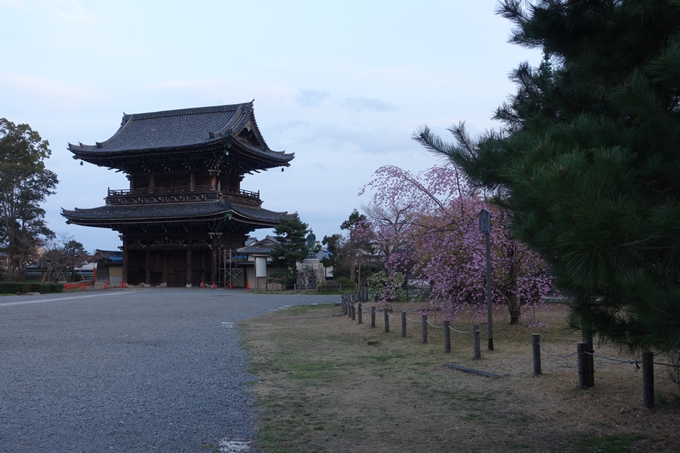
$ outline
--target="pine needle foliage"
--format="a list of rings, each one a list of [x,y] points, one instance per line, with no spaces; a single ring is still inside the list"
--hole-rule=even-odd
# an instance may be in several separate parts
[[[278,225],[274,228],[275,238],[278,243],[271,251],[271,257],[274,266],[282,266],[287,268],[287,273],[283,276],[286,283],[291,284],[295,283],[297,279],[297,272],[296,263],[302,261],[308,254],[308,250],[306,240],[306,235],[310,232],[308,224],[302,221],[297,213],[282,216]]]
[[[558,288],[574,297],[572,320],[574,324],[632,351],[649,350],[671,352],[680,350],[680,1],[674,0],[507,0],[501,3],[497,12],[516,24],[510,42],[543,50],[545,57],[537,69],[523,62],[511,75],[518,92],[496,110],[494,117],[502,123],[501,129],[470,139],[462,123],[451,128],[455,143],[446,143],[424,126],[414,137],[429,150],[446,156],[466,173],[473,185],[493,193],[497,203],[513,211],[513,233],[538,251],[552,267]]]

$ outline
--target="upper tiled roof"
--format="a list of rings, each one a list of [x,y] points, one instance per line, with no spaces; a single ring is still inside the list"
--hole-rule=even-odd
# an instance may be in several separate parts
[[[168,150],[206,146],[223,142],[228,138],[235,138],[247,125],[254,129],[255,142],[238,141],[251,151],[266,154],[268,158],[284,162],[290,161],[295,155],[270,150],[259,132],[253,113],[253,102],[248,103],[185,109],[128,115],[124,115],[119,129],[109,140],[93,145],[69,144],[69,148],[75,155],[99,155],[137,152],[141,151]]]

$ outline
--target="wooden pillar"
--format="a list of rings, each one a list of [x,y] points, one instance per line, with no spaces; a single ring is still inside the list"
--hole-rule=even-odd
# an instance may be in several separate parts
[[[195,189],[195,176],[193,172],[191,172],[189,176],[189,181],[190,191],[194,191]]]
[[[221,233],[208,233],[211,237],[212,241],[211,248],[212,246],[211,253],[211,282],[217,282],[218,271],[217,266],[218,268],[218,243]]]
[[[122,234],[123,248],[123,255],[122,278],[123,282],[127,282],[128,278],[129,257],[128,244],[128,240],[126,236]]]
[[[191,287],[192,281],[192,257],[191,238],[188,238],[188,245],[186,257],[186,285],[187,287]]]
[[[206,278],[206,269],[207,265],[206,260],[206,255],[205,250],[201,250],[199,251],[200,257],[199,261],[200,263],[200,281],[205,282]]]
[[[151,249],[150,251],[149,246],[147,243],[147,246],[145,254],[145,283],[149,285],[150,285],[151,271]]]
[[[163,254],[163,266],[162,283],[168,283],[169,272],[168,271],[169,267],[168,260],[168,251],[164,249]]]
[[[152,174],[151,173],[149,180],[148,190],[150,193],[154,191],[155,185],[154,175]]]

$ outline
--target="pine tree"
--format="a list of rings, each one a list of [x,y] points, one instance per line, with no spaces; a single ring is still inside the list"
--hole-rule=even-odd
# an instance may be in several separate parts
[[[274,228],[275,237],[279,244],[273,248],[271,254],[273,265],[284,266],[288,269],[284,279],[288,284],[296,283],[297,278],[297,270],[296,263],[301,261],[308,255],[308,250],[306,240],[306,236],[309,231],[308,224],[302,222],[297,213],[291,215],[281,217],[279,224]]]
[[[348,238],[349,254],[349,278],[352,282],[356,282],[357,261],[360,261],[360,247],[356,246],[359,240],[355,231],[366,219],[366,215],[360,214],[355,208],[348,218],[341,224],[340,228],[349,232]]]
[[[518,86],[517,93],[496,111],[495,118],[503,123],[501,130],[488,132],[476,139],[469,138],[462,123],[451,128],[456,143],[447,144],[424,127],[415,138],[432,151],[444,154],[466,172],[473,184],[494,194],[497,202],[513,212],[513,233],[538,251],[552,266],[557,286],[574,298],[572,318],[575,325],[632,350],[680,351],[680,34],[680,3],[672,0],[541,0],[528,3],[517,0],[505,0],[498,11],[517,25],[510,41],[523,46],[542,49],[546,57],[537,69],[522,63],[511,76]]]

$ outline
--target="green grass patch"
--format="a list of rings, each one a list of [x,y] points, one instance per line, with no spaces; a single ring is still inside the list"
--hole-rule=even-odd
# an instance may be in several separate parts
[[[574,446],[587,453],[622,453],[631,452],[633,444],[638,441],[646,439],[646,437],[638,434],[634,434],[632,435],[617,435],[589,436],[574,442]]]

